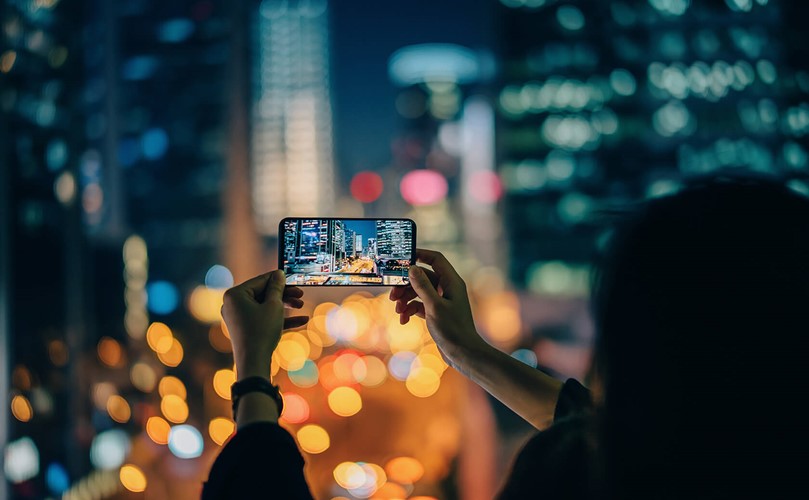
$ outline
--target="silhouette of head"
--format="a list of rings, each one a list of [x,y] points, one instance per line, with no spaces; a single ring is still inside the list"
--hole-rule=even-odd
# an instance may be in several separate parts
[[[809,200],[778,183],[751,179],[717,179],[699,182],[672,196],[651,200],[617,225],[595,279],[593,302],[597,330],[596,367],[604,385],[603,424],[605,467],[612,493],[625,498],[722,498],[767,485],[775,487],[792,477],[801,478],[799,456],[806,458],[806,417],[798,412],[809,372]]]

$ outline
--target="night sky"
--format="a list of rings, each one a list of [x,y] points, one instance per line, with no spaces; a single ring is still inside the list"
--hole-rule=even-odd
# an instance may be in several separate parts
[[[405,2],[331,2],[332,65],[331,70],[333,95],[336,159],[345,183],[359,170],[377,170],[388,164],[391,158],[390,145],[397,128],[397,115],[394,105],[396,89],[388,77],[387,64],[391,54],[404,46],[421,43],[455,43],[474,49],[490,48],[494,36],[491,17],[496,1],[472,2],[457,0],[438,2],[427,0],[413,0]]]

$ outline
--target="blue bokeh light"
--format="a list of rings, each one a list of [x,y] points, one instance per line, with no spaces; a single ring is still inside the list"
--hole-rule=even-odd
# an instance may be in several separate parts
[[[70,485],[70,480],[65,467],[58,463],[54,462],[49,465],[46,471],[46,480],[48,487],[53,494],[60,495],[66,491],[67,491]]]
[[[151,160],[156,160],[163,157],[168,149],[169,141],[166,132],[160,128],[150,128],[141,136],[141,146],[144,158]]]
[[[217,264],[210,267],[205,276],[205,284],[208,288],[223,289],[232,287],[234,283],[234,279],[230,270],[224,266]]]
[[[167,281],[155,281],[148,284],[146,288],[147,294],[147,307],[152,313],[164,315],[170,314],[178,307],[180,299],[180,295],[176,286]]]

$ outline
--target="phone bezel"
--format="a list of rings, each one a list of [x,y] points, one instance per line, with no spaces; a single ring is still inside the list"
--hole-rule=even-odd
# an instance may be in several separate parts
[[[277,246],[278,256],[278,269],[284,269],[284,224],[286,221],[309,220],[343,220],[370,221],[385,220],[406,221],[410,222],[412,226],[411,249],[411,255],[410,266],[417,265],[416,251],[417,225],[413,219],[400,217],[284,217],[279,221],[278,228],[278,242]],[[396,287],[409,286],[409,283],[398,285],[370,284],[340,284],[336,285],[314,284],[286,285],[286,286],[309,287]]]

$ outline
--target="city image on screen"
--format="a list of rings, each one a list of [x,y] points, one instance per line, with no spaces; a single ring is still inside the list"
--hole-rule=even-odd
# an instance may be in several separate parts
[[[325,218],[316,219],[288,218],[281,221],[280,256],[281,264],[285,272],[287,285],[409,285],[408,270],[413,261],[415,246],[415,223],[408,219],[347,219]]]

